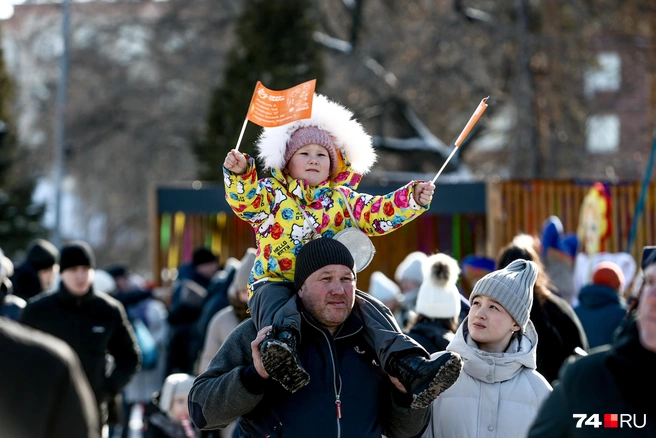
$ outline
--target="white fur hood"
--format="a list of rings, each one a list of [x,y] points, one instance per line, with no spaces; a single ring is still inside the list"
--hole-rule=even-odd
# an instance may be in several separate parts
[[[333,137],[337,152],[342,154],[345,164],[337,163],[336,167],[337,171],[349,170],[362,174],[367,173],[376,161],[376,155],[374,151],[371,137],[364,129],[360,123],[352,118],[353,114],[350,110],[320,94],[315,94],[313,100],[312,118],[299,120],[283,126],[263,129],[256,144],[259,159],[267,169],[275,168],[282,170],[286,146],[292,134],[298,129],[303,127],[314,126],[326,131]]]

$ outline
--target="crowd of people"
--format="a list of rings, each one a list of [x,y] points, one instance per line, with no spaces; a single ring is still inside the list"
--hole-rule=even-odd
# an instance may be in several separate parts
[[[203,246],[196,249],[190,262],[181,266],[179,278],[166,290],[158,290],[124,265],[115,264],[99,270],[92,248],[84,241],[70,241],[58,249],[48,240],[36,239],[26,249],[25,259],[15,264],[0,251],[0,340],[7,354],[1,365],[8,375],[18,376],[2,385],[0,436],[25,437],[63,437],[102,436],[119,438],[202,436],[189,419],[186,398],[193,380],[206,366],[232,329],[249,316],[247,283],[254,261],[255,249],[249,248],[241,260],[230,258],[221,267],[219,257]],[[39,393],[51,387],[55,388],[45,398]],[[202,432],[204,437],[223,436],[218,433]],[[17,399],[4,396],[10,394],[23,394]],[[34,386],[50,378],[48,385]],[[48,367],[39,366],[39,356]]]
[[[650,376],[656,362],[656,247],[645,247],[638,273],[610,260],[587,259],[589,274],[574,278],[575,243],[559,241],[556,220],[548,219],[541,239],[519,233],[493,258],[473,254],[456,261],[450,254],[412,252],[400,263],[392,278],[374,271],[367,289],[357,285],[361,249],[339,235],[350,228],[364,239],[393,232],[430,209],[435,187],[432,182],[414,181],[382,197],[356,192],[359,182],[376,160],[371,139],[348,109],[316,94],[311,118],[264,130],[255,145],[270,176],[258,179],[254,157],[232,149],[224,161],[226,200],[235,213],[254,227],[256,245],[237,258],[222,259],[206,247],[197,247],[166,293],[159,292],[123,264],[97,269],[94,251],[85,241],[71,241],[57,248],[45,240],[35,240],[26,250],[26,259],[15,265],[0,253],[0,345],[5,353],[0,361],[0,436],[22,437],[199,438],[268,436],[446,437],[475,436],[506,437],[615,436],[631,427],[630,436],[656,437],[656,420],[648,396],[656,381]]]
[[[435,360],[451,352],[465,361],[452,380],[427,406],[410,407],[417,396],[384,368],[369,336],[358,327],[365,322],[356,312],[357,274],[346,249],[334,239],[310,240],[298,256],[296,303],[301,319],[298,361],[310,377],[308,384],[294,392],[269,379],[259,346],[270,336],[271,325],[256,328],[248,310],[249,280],[258,253],[250,247],[240,260],[232,258],[221,264],[219,258],[206,248],[198,248],[167,294],[158,294],[125,266],[114,265],[98,271],[92,249],[83,241],[70,242],[57,249],[45,240],[35,240],[17,266],[1,255],[0,341],[6,354],[2,374],[16,376],[4,385],[3,392],[23,395],[2,400],[2,424],[16,436],[213,437],[249,436],[283,429],[291,436],[304,436],[307,423],[294,421],[295,415],[327,420],[336,413],[343,431],[369,428],[374,436],[469,436],[481,428],[498,436],[585,436],[585,428],[577,429],[573,414],[612,410],[638,420],[637,434],[655,430],[653,415],[639,400],[652,381],[646,373],[654,362],[653,337],[656,297],[656,249],[646,247],[636,285],[630,288],[619,266],[606,260],[595,265],[589,283],[580,289],[575,306],[560,295],[544,269],[538,240],[520,234],[501,250],[493,265],[469,258],[458,261],[447,254],[410,253],[397,269],[393,279],[378,271],[371,274],[366,297],[388,310],[394,326],[422,347]],[[335,321],[322,315],[321,306],[331,306],[331,300],[348,309]],[[37,398],[28,391],[19,391],[28,380],[51,395]],[[375,405],[363,396],[389,400],[389,404],[364,412],[361,407]],[[335,299],[328,280],[350,299]],[[327,273],[325,266],[347,266],[345,272]],[[44,421],[29,421],[24,413],[28,412]],[[329,362],[315,363],[316,357],[332,358]],[[144,329],[154,348],[142,339]]]

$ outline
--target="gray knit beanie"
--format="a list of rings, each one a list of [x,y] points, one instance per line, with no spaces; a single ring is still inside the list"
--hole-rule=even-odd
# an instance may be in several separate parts
[[[533,290],[538,274],[538,268],[535,262],[519,259],[514,261],[504,268],[487,274],[476,283],[470,296],[470,304],[477,295],[483,295],[491,298],[500,303],[519,325],[523,334],[528,322],[533,300]]]

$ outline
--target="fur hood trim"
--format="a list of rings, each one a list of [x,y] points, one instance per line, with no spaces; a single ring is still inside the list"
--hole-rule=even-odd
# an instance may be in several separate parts
[[[372,139],[359,122],[353,119],[353,114],[350,110],[320,94],[315,94],[313,100],[312,118],[299,120],[286,125],[270,128],[263,128],[256,144],[259,159],[266,169],[276,168],[282,170],[286,146],[293,133],[298,129],[303,127],[314,126],[326,131],[333,137],[336,148],[341,154],[350,170],[364,175],[371,169],[377,158],[373,148]],[[340,169],[337,164],[335,169]]]

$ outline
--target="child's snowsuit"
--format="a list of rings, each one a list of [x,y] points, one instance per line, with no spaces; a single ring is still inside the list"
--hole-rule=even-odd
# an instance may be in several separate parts
[[[251,294],[249,304],[251,315],[258,329],[273,324],[275,328],[290,327],[300,333],[300,315],[296,307],[296,292],[293,287],[296,257],[302,245],[318,233],[324,238],[332,238],[338,232],[357,223],[358,227],[371,236],[387,234],[416,218],[429,207],[420,207],[414,200],[414,186],[419,183],[414,181],[386,195],[378,196],[356,193],[356,189],[362,177],[375,161],[370,138],[358,123],[350,119],[351,112],[319,95],[315,95],[313,118],[299,121],[282,127],[265,130],[257,145],[266,167],[271,169],[272,177],[258,179],[253,157],[247,156],[247,170],[241,175],[236,175],[224,168],[224,179],[227,201],[238,216],[252,224],[256,234],[257,255],[249,283]],[[335,141],[339,162],[331,178],[312,188],[305,180],[296,180],[274,166],[283,164],[272,150],[276,148],[282,158],[286,142],[295,130],[306,126],[318,126],[331,134],[334,139],[347,138],[344,142]],[[425,357],[430,357],[419,344],[402,333],[390,311],[381,303],[367,294],[357,293],[356,307],[383,367],[391,354],[411,349]],[[335,105],[343,110],[352,130],[348,132],[334,128],[326,120],[324,109],[335,111]],[[356,218],[351,218],[344,202],[346,197]],[[311,225],[299,207],[307,212]]]

